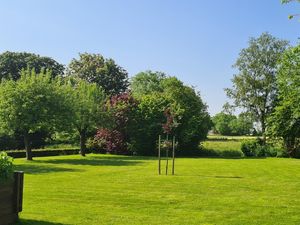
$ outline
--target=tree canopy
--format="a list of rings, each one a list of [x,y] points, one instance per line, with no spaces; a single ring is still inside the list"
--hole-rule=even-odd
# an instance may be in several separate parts
[[[269,127],[268,132],[271,137],[283,138],[285,148],[288,152],[291,157],[300,156],[300,144],[299,140],[300,136],[300,70],[300,46],[297,46],[286,51],[281,60],[279,66],[279,70],[277,78],[278,87],[279,93],[277,105],[274,111],[271,115],[268,121]]]
[[[157,136],[159,133],[163,134],[163,126],[167,121],[165,114],[165,110],[169,110],[177,124],[175,129],[171,133],[176,136],[179,143],[179,148],[184,150],[182,154],[198,149],[199,142],[205,139],[208,132],[211,126],[211,122],[210,117],[207,111],[207,106],[203,102],[200,96],[200,94],[191,87],[185,85],[175,77],[162,76],[162,73],[145,72],[137,75],[137,78],[132,78],[135,83],[134,87],[151,87],[151,91],[141,92],[142,88],[132,88],[133,95],[135,96],[139,102],[138,109],[140,121],[137,123],[141,125],[137,128],[139,137],[135,143],[139,151],[145,151],[141,154],[153,154],[153,149],[155,149]],[[137,83],[141,80],[141,84]],[[138,79],[142,77],[144,79]]]
[[[64,75],[64,66],[56,61],[49,57],[43,57],[32,53],[22,52],[10,52],[8,51],[0,54],[0,79],[9,79],[18,80],[20,77],[22,69],[30,69],[28,70],[34,69],[37,74],[44,70],[51,70],[51,77],[55,77],[59,75]]]
[[[276,79],[278,61],[289,44],[287,41],[278,39],[267,33],[263,33],[260,37],[250,39],[248,48],[242,49],[234,66],[238,70],[238,74],[234,75],[234,78],[232,79],[233,87],[225,89],[229,98],[233,98],[235,106],[244,108],[249,113],[251,113],[254,119],[261,124],[262,132],[264,135],[266,126],[266,117],[272,112],[277,94]]]
[[[106,96],[102,88],[97,86],[95,83],[87,83],[86,81],[76,78],[78,79],[70,79],[68,83],[72,86],[68,88],[71,93],[73,117],[71,117],[70,121],[74,126],[80,137],[80,146],[81,154],[85,157],[86,146],[87,134],[92,131],[96,131],[96,128],[106,123],[107,116],[105,106],[106,100]]]
[[[10,80],[4,80],[0,85],[0,128],[7,132],[12,133],[17,131],[21,133],[24,139],[25,146],[27,153],[27,159],[32,160],[30,133],[42,130],[57,130],[64,129],[67,124],[66,118],[71,117],[70,105],[66,104],[66,97],[65,88],[59,79],[52,80],[50,71],[36,74],[33,70],[22,70],[20,79],[16,81]]]
[[[107,95],[115,95],[120,93],[126,91],[128,84],[128,75],[127,71],[115,63],[114,59],[105,59],[102,55],[98,54],[81,53],[79,55],[79,59],[72,59],[68,67],[68,75],[76,76],[91,83],[95,83],[103,89]]]

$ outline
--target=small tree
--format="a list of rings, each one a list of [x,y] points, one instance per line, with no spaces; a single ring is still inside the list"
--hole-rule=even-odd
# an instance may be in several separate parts
[[[9,80],[3,81],[0,85],[0,125],[1,129],[7,132],[12,133],[18,130],[23,135],[26,152],[26,156],[28,160],[32,160],[31,143],[30,134],[42,130],[46,130],[51,131],[56,129],[60,129],[66,124],[66,120],[71,114],[70,106],[67,104],[64,87],[61,83],[59,79],[53,80],[50,72],[42,72],[37,74],[32,70],[23,70],[20,79],[16,81]]]
[[[80,151],[82,156],[85,156],[86,150],[86,146],[87,136],[88,132],[96,130],[97,126],[103,125],[105,123],[105,119],[107,115],[105,107],[106,96],[102,88],[97,86],[96,84],[91,84],[81,79],[70,79],[70,83],[72,84],[72,92],[73,106],[72,104],[73,114],[72,123],[73,123],[80,137]]]

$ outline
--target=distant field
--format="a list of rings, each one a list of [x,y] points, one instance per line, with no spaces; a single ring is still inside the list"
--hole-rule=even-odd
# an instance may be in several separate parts
[[[219,140],[217,139],[224,140],[240,140],[251,139],[255,139],[258,137],[256,136],[231,136],[215,135],[208,135],[208,139],[214,139]]]
[[[300,224],[300,161],[296,159],[269,158],[265,159],[236,159],[180,158],[176,160],[176,176],[157,175],[157,159],[147,157],[134,157],[103,155],[95,155],[91,154],[84,158],[77,156],[67,156],[36,158],[33,162],[27,162],[22,159],[16,159],[17,169],[25,171],[24,208],[19,225],[99,225],[103,224],[124,225],[142,224],[153,225],[169,224],[188,225],[251,225],[255,224],[274,225],[293,225]]]
[[[240,151],[241,143],[240,141],[212,141],[208,140],[204,142],[203,143],[203,147],[207,149],[212,149],[222,151]]]
[[[243,140],[245,140],[254,139],[258,137],[248,136],[229,136],[213,135],[209,135],[207,140],[201,143],[201,147],[202,149],[201,151],[203,156],[212,157],[229,157],[227,158],[233,157],[238,158],[243,157],[243,153],[241,151],[241,144]]]

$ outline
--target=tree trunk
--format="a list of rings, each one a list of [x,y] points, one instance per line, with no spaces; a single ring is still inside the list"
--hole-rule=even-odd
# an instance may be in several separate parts
[[[263,143],[265,146],[266,142],[266,133],[265,135],[266,128],[265,115],[262,115],[261,118],[262,133]]]
[[[24,135],[24,143],[26,152],[26,156],[27,160],[32,160],[32,151],[30,141],[29,135],[30,134],[26,133]]]
[[[286,149],[289,156],[293,158],[295,158],[296,154],[295,156],[295,138],[293,137],[288,137],[284,139],[284,141],[285,149]]]
[[[83,156],[85,156],[86,152],[86,133],[85,131],[81,131],[80,134],[80,154]]]

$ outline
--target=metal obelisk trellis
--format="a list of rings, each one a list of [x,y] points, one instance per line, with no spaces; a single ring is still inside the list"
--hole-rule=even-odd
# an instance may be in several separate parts
[[[161,135],[159,135],[158,142],[158,174],[161,175],[161,150],[162,150],[161,146],[162,138],[161,140]],[[175,173],[175,144],[176,144],[175,140],[175,136],[173,136],[172,141],[172,175],[176,174]],[[166,168],[165,172],[167,176],[168,175],[169,159],[169,144],[168,146],[169,138],[167,134],[167,137],[165,141],[167,142],[166,151]]]

